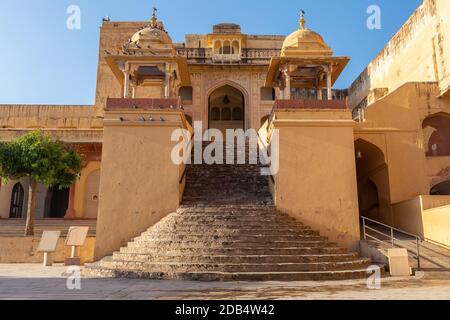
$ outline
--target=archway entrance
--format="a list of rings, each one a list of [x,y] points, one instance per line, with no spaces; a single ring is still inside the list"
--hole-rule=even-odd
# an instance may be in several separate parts
[[[225,133],[227,129],[245,129],[245,99],[243,93],[239,90],[229,85],[225,85],[213,91],[209,97],[208,116],[208,128],[221,130],[225,138]]]
[[[63,188],[61,189],[58,185],[53,187],[49,188],[46,199],[44,217],[47,218],[64,218],[65,215],[68,208],[69,202],[69,188]]]
[[[388,168],[384,154],[381,149],[369,142],[359,138],[355,143],[358,192],[358,196],[360,215],[388,224],[392,224],[391,203],[390,198],[389,175]]]

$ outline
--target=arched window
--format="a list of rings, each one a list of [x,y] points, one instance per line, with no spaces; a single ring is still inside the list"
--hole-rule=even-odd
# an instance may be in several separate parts
[[[226,40],[224,43],[223,47],[221,49],[221,54],[230,54],[232,53],[232,49],[230,41]]]
[[[233,110],[233,112],[232,117],[233,121],[239,121],[243,120],[243,113],[241,108],[239,107],[235,107]]]
[[[224,121],[230,121],[232,119],[231,114],[231,109],[227,107],[226,107],[222,109],[222,115],[221,120]]]
[[[423,123],[423,131],[425,139],[425,147],[427,152],[427,156],[431,157],[450,156],[450,139],[448,138],[450,135],[450,115],[445,113],[437,113],[439,114],[432,115],[426,118]]]
[[[221,116],[220,113],[220,109],[217,107],[213,107],[211,110],[211,120],[214,121],[220,121]]]
[[[11,199],[10,212],[10,218],[22,218],[23,207],[24,203],[24,191],[23,187],[21,183],[16,183],[13,188],[12,191]]]

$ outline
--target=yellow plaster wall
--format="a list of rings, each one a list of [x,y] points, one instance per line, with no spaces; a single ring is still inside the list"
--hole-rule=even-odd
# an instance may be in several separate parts
[[[369,105],[377,99],[370,99],[371,92],[375,89],[387,89],[389,94],[408,82],[439,82],[440,91],[448,89],[450,82],[450,36],[448,35],[450,14],[450,2],[446,0],[424,0],[408,20],[386,45],[386,46],[355,81],[350,88],[350,107],[355,107],[369,96]]]
[[[423,211],[424,238],[443,244],[450,247],[450,205],[440,207],[426,210]]]
[[[393,205],[394,219],[394,226],[402,230],[418,235],[427,240],[431,240],[445,245],[450,246],[450,196],[419,196],[409,200]]]
[[[43,253],[36,253],[40,241],[40,238],[36,237],[0,237],[0,263],[43,263]],[[84,246],[78,249],[77,250],[77,256],[80,257],[82,264],[86,263],[93,262],[95,241],[95,237],[88,237]],[[60,238],[56,251],[53,255],[54,263],[60,263],[64,262],[64,259],[70,257],[72,248],[64,246],[65,238]]]
[[[437,174],[450,166],[449,157],[441,157],[434,159],[426,157],[424,134],[422,128],[422,122],[429,115],[441,112],[450,112],[450,102],[437,98],[439,90],[436,84],[418,83],[407,83],[366,109],[364,123],[358,125],[355,130],[355,139],[360,138],[372,143],[383,151],[388,165],[391,204],[408,200],[422,194],[428,194]]]
[[[394,221],[393,226],[402,230],[418,235],[423,236],[424,230],[423,222],[422,217],[422,200],[420,196],[419,196],[412,199],[393,205],[393,213]]]
[[[81,171],[80,179],[76,182],[75,187],[75,200],[74,204],[76,216],[78,218],[85,218],[85,198],[86,194],[87,180],[90,174],[95,171],[100,169],[101,165],[101,161],[90,161]]]
[[[97,238],[95,254],[97,260],[127,244],[132,238],[137,236],[168,214],[174,212],[178,207],[181,199],[180,195],[181,191],[179,182],[181,169],[171,161],[171,153],[175,143],[171,141],[171,135],[174,129],[184,127],[179,114],[175,111],[172,115],[168,114],[164,115],[166,122],[138,123],[139,122],[107,123],[108,119],[118,119],[119,114],[108,114],[105,123],[105,127],[101,171],[99,212],[97,226]],[[137,119],[141,116],[149,116],[149,113],[128,113],[122,117]],[[156,112],[152,112],[154,118],[159,118]]]
[[[323,115],[323,113],[294,111],[289,114],[291,120],[285,121],[280,115],[274,123],[275,129],[280,129],[280,169],[276,177],[276,207],[305,223],[341,245],[355,248],[360,238],[359,217],[358,211],[353,125],[349,112],[335,112],[336,119],[343,116],[347,120],[336,120],[330,115],[329,122],[314,122],[314,114]],[[297,119],[292,119],[295,115]]]

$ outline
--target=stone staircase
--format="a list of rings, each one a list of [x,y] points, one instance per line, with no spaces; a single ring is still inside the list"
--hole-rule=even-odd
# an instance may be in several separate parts
[[[359,258],[357,254],[328,241],[317,232],[288,216],[277,211],[273,203],[268,185],[268,178],[260,175],[260,165],[232,165],[218,164],[210,165],[202,164],[188,166],[184,199],[180,209],[165,218],[111,256],[86,267],[85,272],[86,276],[215,281],[283,281],[306,280],[336,280],[362,278],[367,276],[366,269],[370,264],[370,260]]]
[[[72,226],[85,226],[89,227],[88,237],[95,237],[96,233],[96,227],[97,219],[76,219],[71,220],[69,219],[49,218],[46,219],[36,219],[34,223],[34,237],[41,237],[44,230],[45,231],[61,231],[61,236],[66,238],[69,228]],[[0,237],[23,237],[26,223],[25,219],[0,219]]]

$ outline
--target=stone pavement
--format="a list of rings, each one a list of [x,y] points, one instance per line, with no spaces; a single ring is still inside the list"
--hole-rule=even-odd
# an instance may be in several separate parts
[[[415,277],[407,278],[387,278],[382,280],[382,286],[380,290],[369,290],[366,285],[366,281],[356,280],[332,282],[207,282],[163,281],[119,279],[81,279],[81,290],[68,290],[66,285],[67,279],[64,274],[68,268],[61,266],[45,268],[40,265],[20,264],[0,264],[0,299],[56,299],[60,300],[71,299],[95,300],[122,299],[131,300],[136,299],[147,300],[167,299],[171,300],[194,299],[302,299],[384,299],[392,300],[407,299],[429,299],[450,300],[450,273],[428,273],[422,278]]]

